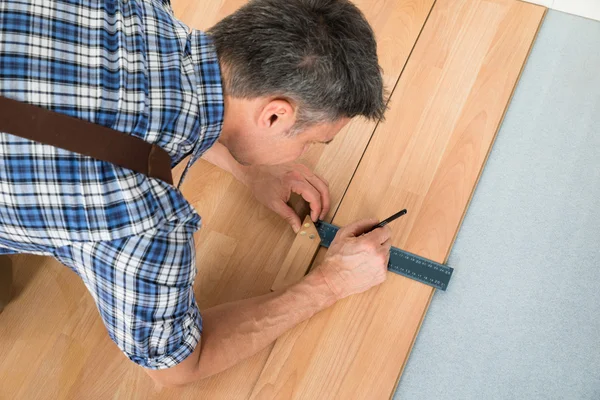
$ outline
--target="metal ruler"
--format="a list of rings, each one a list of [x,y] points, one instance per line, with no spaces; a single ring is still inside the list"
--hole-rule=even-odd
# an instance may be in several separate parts
[[[432,261],[400,249],[392,247],[388,264],[388,270],[441,290],[445,291],[447,287],[453,272],[453,268]],[[321,239],[320,246],[329,247],[339,229],[337,226],[319,220],[315,225]]]

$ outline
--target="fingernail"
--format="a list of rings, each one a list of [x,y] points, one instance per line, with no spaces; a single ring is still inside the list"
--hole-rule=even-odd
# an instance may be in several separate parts
[[[297,225],[293,225],[293,229],[295,233],[299,233],[298,232],[300,229],[301,228]]]

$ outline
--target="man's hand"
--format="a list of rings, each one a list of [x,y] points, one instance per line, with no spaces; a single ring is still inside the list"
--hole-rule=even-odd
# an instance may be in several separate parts
[[[338,300],[353,294],[362,292],[385,281],[391,245],[390,239],[392,230],[387,226],[376,229],[366,234],[360,235],[378,223],[378,219],[364,219],[344,227],[339,230],[330,246],[324,261],[311,273],[321,274]]]
[[[250,188],[258,201],[277,213],[291,225],[295,232],[298,232],[301,226],[301,220],[291,207],[286,204],[292,192],[299,194],[310,204],[311,217],[314,222],[325,217],[330,209],[330,197],[328,183],[322,178],[316,175],[307,167],[302,164],[284,164],[272,166],[257,166],[247,167],[243,176],[240,180]]]

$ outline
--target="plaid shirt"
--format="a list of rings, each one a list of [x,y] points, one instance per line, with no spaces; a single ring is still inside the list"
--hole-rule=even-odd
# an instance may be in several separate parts
[[[0,132],[0,254],[29,253],[53,256],[79,274],[92,295],[111,338],[132,361],[146,368],[157,369],[172,367],[189,356],[199,341],[203,323],[194,298],[193,283],[196,272],[193,233],[201,227],[201,218],[177,189],[163,182],[106,162]],[[0,2],[0,95],[39,106],[121,131],[159,145],[171,155],[173,167],[188,155],[192,155],[184,173],[217,140],[222,126],[223,104],[220,72],[214,47],[205,33],[190,29],[175,18],[167,0],[80,1],[68,0],[11,0]]]

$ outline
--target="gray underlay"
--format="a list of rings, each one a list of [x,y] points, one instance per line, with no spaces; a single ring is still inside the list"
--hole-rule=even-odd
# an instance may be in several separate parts
[[[600,399],[600,22],[549,10],[542,26],[447,263],[456,269],[447,292],[436,292],[400,381],[395,399],[413,400],[476,399]]]

